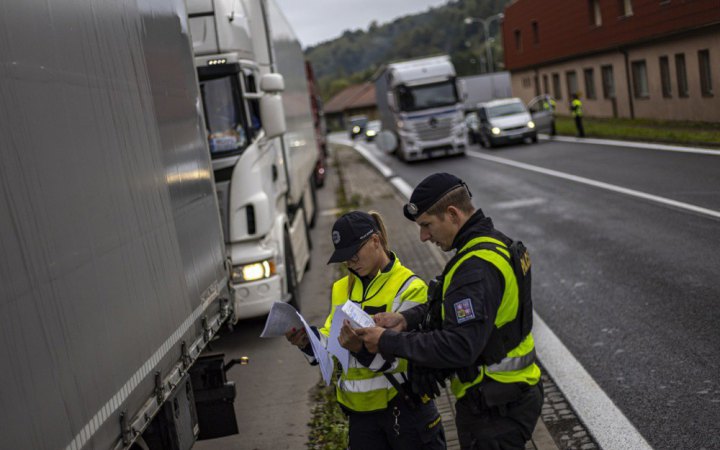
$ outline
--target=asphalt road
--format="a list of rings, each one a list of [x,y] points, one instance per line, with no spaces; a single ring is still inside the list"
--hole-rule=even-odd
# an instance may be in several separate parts
[[[372,144],[362,144],[412,187],[433,171],[453,172],[469,184],[477,206],[494,219],[496,227],[512,237],[525,241],[533,257],[534,297],[536,311],[654,449],[720,449],[720,291],[720,154],[696,154],[612,146],[543,141],[538,144],[509,146],[490,151],[472,147],[467,156],[406,164],[378,151]],[[485,155],[528,164],[583,179],[566,179],[481,158]],[[635,191],[682,203],[659,202],[646,195],[642,199],[622,189]],[[600,184],[588,185],[584,178],[619,188],[611,191]],[[689,210],[684,204],[698,206],[716,215]]]

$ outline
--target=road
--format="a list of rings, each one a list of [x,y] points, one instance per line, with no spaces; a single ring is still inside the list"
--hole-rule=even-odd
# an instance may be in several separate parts
[[[720,321],[718,276],[720,272],[720,152],[703,154],[617,146],[550,141],[542,141],[538,144],[509,146],[490,151],[473,146],[467,156],[405,164],[377,150],[372,144],[360,144],[412,187],[429,174],[440,170],[456,174],[469,184],[476,205],[482,208],[506,234],[525,241],[533,256],[534,300],[537,313],[651,446],[658,449],[701,448],[720,448]]]

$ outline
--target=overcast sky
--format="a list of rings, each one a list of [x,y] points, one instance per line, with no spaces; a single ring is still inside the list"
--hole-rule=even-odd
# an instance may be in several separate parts
[[[389,22],[398,17],[425,11],[431,7],[447,3],[448,0],[275,0],[288,19],[299,38],[304,48],[340,36],[345,30],[366,29],[374,19],[380,24]]]

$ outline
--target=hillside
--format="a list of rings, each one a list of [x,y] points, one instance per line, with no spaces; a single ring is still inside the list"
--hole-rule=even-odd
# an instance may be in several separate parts
[[[487,17],[499,13],[510,0],[458,0],[422,13],[399,18],[389,23],[379,25],[373,22],[367,30],[346,31],[341,37],[306,49],[306,55],[313,65],[323,98],[327,100],[348,85],[368,80],[381,65],[389,62],[444,53],[451,56],[459,75],[468,75],[484,72],[485,47],[481,27],[477,24],[466,25],[463,20],[467,17]],[[499,41],[497,22],[493,21],[490,35],[497,38],[492,46],[496,67],[502,67],[502,47]]]

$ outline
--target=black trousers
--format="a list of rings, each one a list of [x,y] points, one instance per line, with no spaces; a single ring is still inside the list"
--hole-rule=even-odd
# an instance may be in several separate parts
[[[461,450],[523,450],[526,443],[531,437],[540,414],[543,402],[543,394],[541,382],[534,386],[529,386],[520,392],[518,399],[500,407],[488,407],[483,400],[481,395],[473,395],[467,394],[456,403],[456,422]]]
[[[585,134],[583,125],[582,120],[582,116],[575,116],[574,118],[579,138],[580,137],[585,137]]]
[[[390,403],[387,409],[368,413],[348,412],[349,420],[349,445],[348,450],[442,450],[446,449],[445,435],[438,411],[433,401],[421,405],[415,409],[410,408],[398,395]]]

